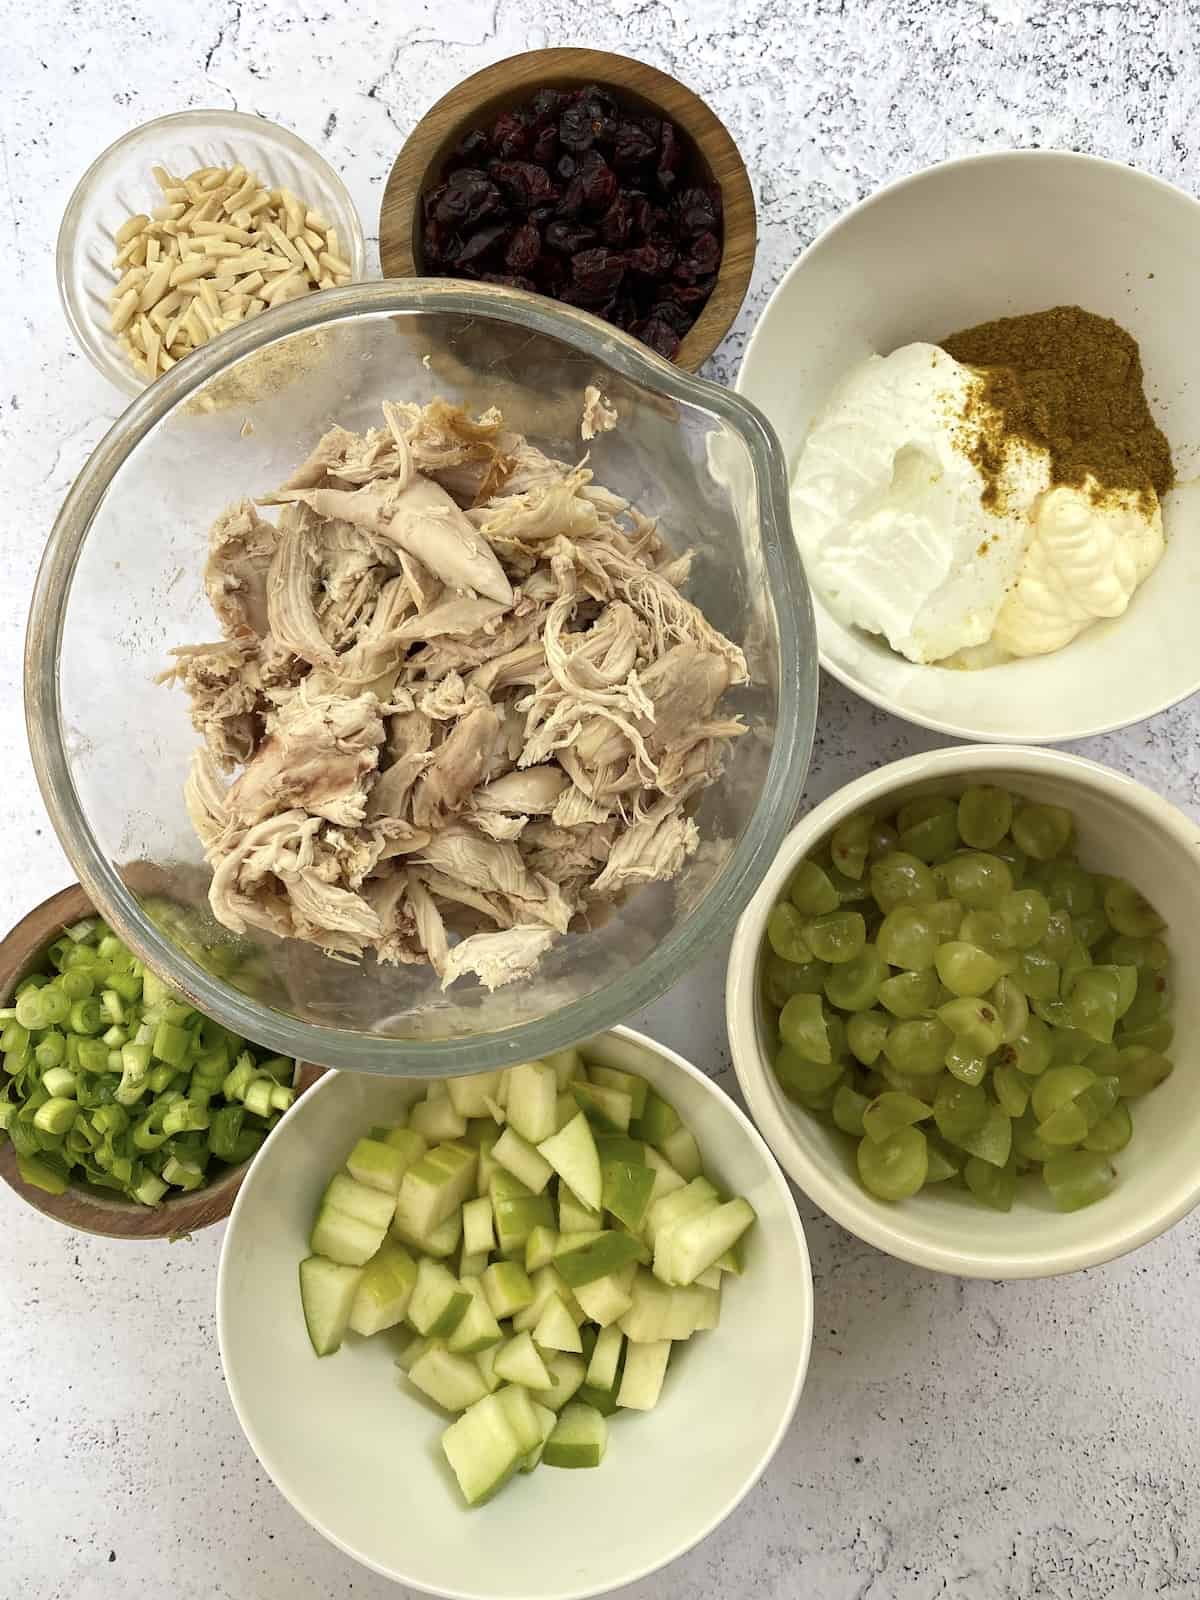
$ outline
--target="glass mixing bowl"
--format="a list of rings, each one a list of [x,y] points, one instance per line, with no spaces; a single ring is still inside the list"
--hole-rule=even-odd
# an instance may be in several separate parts
[[[131,405],[85,465],[55,524],[36,583],[26,649],[26,704],[31,751],[46,804],[66,852],[97,906],[152,970],[227,1027],[283,1053],[344,1069],[436,1075],[480,1070],[545,1053],[611,1027],[660,994],[736,921],[785,836],[808,769],[819,680],[811,605],[788,521],[786,472],[775,436],[757,411],[733,393],[680,371],[589,314],[508,288],[419,280],[353,286],[292,303],[223,335],[158,380]],[[632,892],[601,928],[560,938],[531,977],[489,994],[471,979],[442,992],[432,969],[330,959],[309,945],[261,936],[248,953],[207,916],[208,869],[183,803],[183,783],[196,738],[181,691],[155,685],[173,647],[217,637],[202,581],[208,525],[230,500],[263,493],[286,477],[334,420],[355,430],[378,424],[382,400],[448,398],[476,409],[499,404],[508,423],[556,456],[579,457],[582,390],[595,382],[618,409],[622,425],[589,446],[597,479],[658,517],[672,547],[697,551],[688,593],[746,652],[753,681],[731,697],[751,728],[695,811],[702,845],[677,880]]]

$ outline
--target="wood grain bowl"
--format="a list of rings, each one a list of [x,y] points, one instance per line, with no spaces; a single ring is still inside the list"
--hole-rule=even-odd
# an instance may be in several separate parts
[[[0,1146],[0,1177],[24,1200],[41,1213],[80,1231],[111,1237],[143,1240],[184,1235],[226,1218],[251,1162],[223,1169],[210,1183],[195,1191],[174,1193],[155,1207],[147,1207],[86,1184],[73,1185],[57,1196],[24,1182],[17,1169],[15,1153],[7,1139]],[[32,910],[0,942],[0,1005],[8,1005],[16,985],[37,968],[44,949],[69,925],[94,911],[82,885],[71,885]],[[300,1093],[320,1076],[323,1069],[300,1063],[294,1082]]]
[[[385,187],[380,216],[380,255],[385,277],[422,276],[424,268],[420,238],[423,196],[440,176],[446,157],[464,132],[527,100],[540,88],[571,88],[594,82],[641,109],[670,118],[690,145],[704,174],[720,188],[723,205],[723,251],[714,289],[696,322],[684,337],[675,359],[685,370],[696,370],[715,350],[732,325],[749,286],[756,248],[756,217],[753,195],[744,164],[726,127],[696,94],[672,77],[648,65],[615,53],[568,48],[532,51],[501,61],[465,79],[435,104],[413,130],[397,158]]]

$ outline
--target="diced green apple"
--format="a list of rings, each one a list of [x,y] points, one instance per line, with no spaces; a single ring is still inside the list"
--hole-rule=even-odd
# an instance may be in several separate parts
[[[603,1208],[636,1233],[643,1226],[655,1180],[655,1173],[645,1164],[632,1164],[622,1160],[611,1159],[601,1161]]]
[[[607,1425],[603,1416],[592,1407],[573,1401],[563,1408],[553,1431],[545,1443],[542,1459],[544,1465],[559,1468],[593,1468],[599,1466],[604,1457],[607,1439]]]
[[[604,1066],[588,1064],[588,1077],[596,1084],[621,1091],[629,1095],[631,1099],[631,1120],[641,1119],[644,1114],[649,1087],[645,1080],[635,1075]]]
[[[465,1201],[462,1208],[463,1238],[463,1250],[471,1255],[488,1254],[496,1247],[496,1242],[493,1223],[493,1210],[490,1198],[485,1196]]]
[[[475,1355],[474,1359],[488,1392],[493,1392],[500,1387],[503,1380],[495,1371],[495,1361],[498,1353],[503,1348],[503,1344],[497,1344],[480,1351]]]
[[[533,1471],[540,1463],[545,1443],[552,1432],[556,1422],[556,1415],[552,1410],[534,1400],[531,1403],[540,1428],[541,1438],[539,1445],[526,1456],[521,1466],[521,1472],[526,1473]]]
[[[487,1389],[476,1363],[468,1357],[451,1353],[441,1341],[435,1339],[411,1366],[407,1375],[410,1382],[447,1411],[464,1412],[487,1394]]]
[[[654,1175],[654,1185],[651,1191],[650,1206],[669,1193],[686,1186],[686,1180],[651,1146],[643,1145],[646,1163],[651,1169]]]
[[[500,1087],[501,1071],[497,1070],[445,1080],[448,1098],[456,1113],[463,1119],[479,1118],[490,1114],[486,1102],[495,1097]]]
[[[739,1198],[683,1219],[675,1224],[655,1246],[655,1273],[669,1282],[683,1286],[692,1284],[698,1275],[714,1264],[747,1230],[755,1220],[754,1210],[746,1200]]]
[[[343,1173],[338,1173],[330,1182],[323,1195],[322,1204],[376,1227],[381,1223],[386,1227],[395,1204],[394,1198]]]
[[[350,1267],[361,1267],[376,1253],[386,1232],[386,1228],[381,1232],[377,1226],[324,1203],[320,1209],[310,1237],[309,1246],[312,1252],[338,1264]]]
[[[385,1240],[376,1254],[363,1269],[349,1320],[350,1329],[362,1336],[370,1336],[400,1323],[405,1318],[417,1278],[418,1268],[409,1252],[390,1240]]]
[[[586,1116],[581,1112],[564,1129],[539,1143],[539,1151],[583,1204],[597,1211],[602,1207],[602,1188],[600,1166],[593,1135]]]
[[[519,1064],[509,1069],[508,1094],[506,1109],[508,1122],[529,1143],[537,1145],[552,1135],[555,1127],[558,1084],[555,1070],[539,1060]]]
[[[533,1273],[552,1263],[557,1252],[561,1236],[556,1230],[539,1225],[532,1230],[525,1244],[525,1268],[528,1273]]]
[[[416,1281],[407,1312],[408,1321],[416,1331],[426,1337],[440,1339],[448,1337],[457,1327],[471,1303],[472,1296],[442,1264],[424,1256],[418,1264]]]
[[[677,1113],[671,1105],[648,1086],[642,1113],[630,1127],[632,1135],[656,1147],[661,1147],[661,1142],[682,1125]]]
[[[447,1142],[436,1146],[410,1168],[404,1176],[396,1203],[396,1221],[405,1233],[420,1238],[430,1234],[456,1211],[470,1195],[475,1181],[479,1152],[465,1143]]]
[[[701,1173],[701,1156],[696,1140],[687,1127],[681,1126],[660,1142],[658,1147],[661,1153],[684,1179],[690,1181]]]
[[[561,1179],[558,1184],[558,1223],[560,1233],[573,1233],[590,1230],[599,1232],[603,1227],[603,1212],[584,1205]]]
[[[580,1081],[571,1084],[571,1091],[579,1108],[599,1133],[626,1133],[629,1127],[632,1101],[630,1096],[621,1090],[606,1087],[600,1084]]]
[[[547,1390],[553,1387],[553,1382],[545,1365],[542,1355],[536,1347],[531,1333],[527,1331],[515,1335],[499,1348],[495,1357],[494,1370],[497,1377],[508,1383],[521,1385],[527,1389],[538,1390]]]
[[[709,1181],[701,1177],[693,1180],[681,1189],[674,1190],[664,1197],[652,1203],[648,1210],[643,1229],[646,1240],[652,1247],[656,1246],[659,1234],[687,1217],[716,1207],[720,1202],[719,1193]]]
[[[522,1449],[523,1458],[543,1445],[542,1429],[528,1391],[523,1386],[509,1385],[497,1390],[497,1396]]]
[[[479,1278],[459,1279],[463,1289],[467,1290],[472,1301],[448,1339],[448,1347],[453,1354],[476,1355],[481,1351],[500,1343],[504,1336],[499,1324],[488,1304]]]
[[[533,1273],[531,1280],[533,1296],[529,1304],[514,1315],[512,1321],[515,1332],[534,1329],[551,1298],[557,1295],[574,1317],[578,1306],[569,1288],[552,1265]],[[582,1320],[583,1311],[579,1310],[577,1321]]]
[[[629,1291],[632,1302],[631,1308],[619,1320],[619,1327],[630,1343],[651,1343],[660,1341],[667,1337],[666,1330],[671,1312],[672,1290],[647,1271],[639,1270]]]
[[[502,1167],[520,1180],[531,1193],[540,1195],[554,1175],[554,1170],[538,1151],[511,1127],[506,1127],[493,1148],[493,1159]]]
[[[586,1079],[589,1075],[578,1049],[570,1048],[552,1053],[543,1058],[545,1064],[555,1071],[558,1090],[564,1090],[574,1079]]]
[[[529,1277],[522,1266],[514,1262],[505,1261],[491,1264],[482,1275],[482,1284],[490,1309],[497,1319],[504,1320],[512,1317],[531,1305],[534,1299],[534,1290]]]
[[[458,1114],[448,1096],[442,1098],[428,1099],[415,1105],[410,1112],[409,1127],[432,1144],[461,1139],[466,1130],[466,1118]]]
[[[442,1448],[457,1479],[468,1506],[481,1505],[504,1484],[521,1463],[523,1453],[497,1393],[486,1395],[446,1430],[442,1437]]]
[[[624,1338],[618,1326],[612,1325],[603,1328],[598,1338],[586,1372],[586,1381],[589,1386],[602,1390],[610,1390],[616,1384]]]
[[[619,1271],[631,1262],[642,1259],[646,1253],[642,1242],[629,1233],[613,1230],[601,1233],[584,1243],[560,1249],[555,1259],[555,1267],[569,1287],[574,1288]]]
[[[664,1339],[653,1343],[631,1344],[627,1351],[621,1385],[616,1399],[619,1407],[641,1410],[650,1410],[658,1403],[671,1351],[671,1340]]]
[[[571,1400],[583,1383],[586,1371],[586,1365],[581,1355],[565,1352],[554,1352],[546,1357],[545,1363],[553,1384],[550,1390],[539,1392],[539,1401],[558,1413]]]
[[[559,1296],[554,1294],[547,1303],[532,1333],[534,1343],[542,1349],[582,1353],[582,1343],[576,1323]]]
[[[629,1310],[632,1304],[632,1297],[622,1286],[618,1275],[611,1274],[577,1286],[573,1292],[586,1317],[605,1331]]]
[[[347,1328],[362,1274],[361,1269],[337,1263],[317,1255],[311,1255],[299,1264],[299,1280],[302,1308],[310,1341],[317,1356],[322,1357],[333,1353],[339,1348]]]
[[[493,1171],[490,1181],[490,1197],[493,1208],[496,1237],[499,1248],[506,1255],[523,1252],[527,1240],[534,1227],[553,1227],[555,1221],[553,1205],[549,1194],[534,1195],[522,1181],[501,1166]]]
[[[365,1138],[358,1141],[347,1160],[347,1170],[355,1181],[395,1197],[398,1193],[403,1176],[413,1162],[407,1159],[403,1151],[383,1142]],[[423,1147],[424,1142],[414,1135]]]
[[[454,1255],[460,1246],[462,1231],[462,1208],[456,1208],[449,1217],[430,1233],[420,1234],[408,1230],[404,1225],[404,1220],[398,1213],[392,1225],[392,1233],[394,1237],[427,1255],[444,1260]]]

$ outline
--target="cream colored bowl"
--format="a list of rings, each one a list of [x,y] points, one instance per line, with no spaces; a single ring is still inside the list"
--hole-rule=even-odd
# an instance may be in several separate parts
[[[1017,747],[967,747],[920,755],[888,765],[846,786],[808,814],[791,834],[736,929],[728,971],[727,1018],[735,1068],[752,1115],[784,1168],[810,1198],[846,1229],[888,1253],[920,1266],[964,1276],[994,1279],[1046,1276],[1099,1264],[1154,1239],[1200,1202],[1200,988],[1193,979],[1200,968],[1200,827],[1143,786],[1096,764],[1057,752]],[[1173,1075],[1133,1106],[1133,1141],[1114,1160],[1119,1180],[1107,1198],[1072,1214],[1058,1213],[1046,1191],[1034,1181],[1022,1182],[1012,1211],[1003,1215],[980,1206],[965,1190],[939,1185],[897,1205],[875,1200],[857,1182],[852,1140],[825,1126],[782,1095],[769,1064],[758,976],[766,919],[800,860],[844,818],[863,809],[891,809],[919,792],[957,792],[970,783],[1000,784],[1023,796],[1068,807],[1077,821],[1079,859],[1094,870],[1128,877],[1166,917],[1175,975]]]
[[[752,1124],[719,1088],[672,1051],[620,1027],[585,1046],[592,1058],[645,1076],[678,1110],[695,1134],[708,1167],[728,1190],[747,1196],[759,1218],[747,1240],[745,1273],[724,1292],[720,1329],[689,1341],[675,1356],[659,1406],[651,1413],[613,1417],[606,1460],[596,1471],[537,1470],[474,1511],[464,1509],[437,1442],[448,1421],[399,1380],[387,1336],[349,1341],[336,1355],[318,1361],[309,1345],[299,1304],[297,1272],[322,1190],[360,1135],[424,1089],[421,1083],[361,1074],[329,1073],[281,1120],[256,1157],[233,1211],[223,1246],[217,1289],[218,1332],[225,1375],[237,1415],[262,1465],[295,1509],[330,1541],[373,1570],[412,1588],[465,1600],[582,1600],[639,1579],[687,1551],[721,1522],[761,1477],[792,1419],[803,1385],[812,1337],[812,1280],[803,1230],[786,1181]]]
[[[875,193],[836,222],[795,263],[774,293],[747,348],[736,387],[772,420],[792,471],[817,413],[842,375],[870,353],[886,354],[913,340],[934,341],[984,320],[1071,303],[1115,319],[1140,341],[1151,408],[1170,441],[1181,481],[1200,472],[1200,365],[1196,337],[1196,285],[1200,278],[1200,203],[1164,182],[1114,162],[1054,151],[1021,151],[979,156],[933,167]],[[1195,623],[1200,595],[1200,490],[1185,486],[1167,498],[1167,553],[1121,618],[1096,625],[1058,653],[971,672],[911,664],[877,637],[843,625],[814,597],[822,663],[835,677],[875,704],[913,722],[965,739],[1055,743],[1131,724],[1175,704],[1200,688],[1200,647]]]

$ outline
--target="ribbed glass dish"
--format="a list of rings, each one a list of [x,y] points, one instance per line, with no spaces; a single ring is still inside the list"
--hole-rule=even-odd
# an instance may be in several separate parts
[[[281,1052],[340,1068],[413,1075],[475,1071],[554,1050],[620,1022],[662,992],[731,928],[784,838],[802,790],[812,745],[818,681],[813,613],[788,520],[785,468],[773,433],[755,409],[730,392],[680,371],[591,315],[521,291],[428,279],[350,286],[289,304],[224,334],[159,379],[130,406],[84,467],[56,522],[37,581],[26,648],[26,703],[30,742],[42,792],[64,848],[98,907],[151,968],[225,1026]],[[213,638],[217,630],[201,582],[208,524],[229,501],[279,484],[333,420],[356,430],[377,424],[382,400],[445,397],[477,409],[500,405],[507,423],[559,457],[579,458],[581,395],[596,382],[619,411],[620,426],[588,446],[597,479],[657,517],[672,547],[697,551],[688,592],[715,625],[745,648],[753,681],[731,697],[749,725],[722,778],[702,795],[695,817],[703,844],[677,880],[632,892],[601,928],[560,938],[532,977],[490,994],[469,980],[444,993],[430,968],[333,961],[308,945],[263,937],[254,956],[254,994],[244,993],[179,946],[150,916],[137,895],[152,890],[207,918],[208,869],[183,803],[183,784],[195,738],[182,693],[155,684],[172,647]]]
[[[67,320],[82,349],[100,372],[125,393],[135,395],[146,386],[110,329],[110,297],[118,276],[113,269],[116,231],[133,215],[152,212],[163,200],[151,168],[160,164],[179,177],[206,166],[231,166],[238,162],[274,187],[288,187],[335,226],[356,281],[364,275],[365,249],[361,223],[346,186],[325,160],[297,135],[260,117],[225,110],[196,110],[164,116],[132,130],[106,149],[79,180],[64,213],[57,241],[56,266],[59,293]]]

